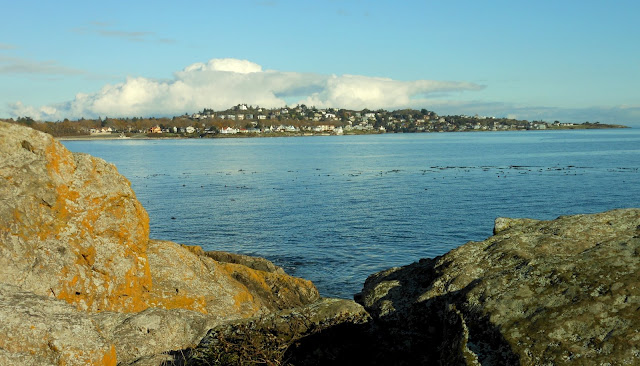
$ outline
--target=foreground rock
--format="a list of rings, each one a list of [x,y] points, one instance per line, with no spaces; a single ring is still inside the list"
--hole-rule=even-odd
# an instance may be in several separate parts
[[[85,154],[72,154],[50,136],[24,127],[0,123],[0,195],[4,203],[0,206],[0,277],[4,283],[11,283],[36,294],[65,300],[83,311],[139,311],[147,307],[146,296],[151,288],[151,276],[146,258],[146,249],[149,231],[147,214],[135,197],[127,180],[118,174],[114,166]]]
[[[248,364],[268,359],[274,364],[315,365],[337,364],[398,365],[434,364],[447,365],[479,365],[640,364],[640,315],[640,287],[636,284],[640,276],[640,209],[625,209],[590,215],[567,216],[550,221],[500,218],[496,220],[495,235],[482,242],[470,242],[436,259],[425,259],[404,267],[394,268],[372,275],[356,298],[369,313],[350,307],[338,317],[315,317],[321,321],[309,321],[308,310],[285,311],[263,318],[232,322],[213,328],[189,359],[192,364],[207,364],[213,360],[222,360],[228,364]]]
[[[345,338],[352,334],[347,328],[365,326],[370,319],[363,307],[351,300],[337,299],[323,299],[311,304],[259,317],[226,323],[213,328],[196,348],[185,351],[187,364],[192,365],[202,365],[219,364],[223,365],[280,364],[306,365],[311,364],[333,364],[344,361],[351,355],[355,360],[363,357],[350,347],[352,341]],[[330,341],[324,336],[331,333]]]
[[[520,364],[524,365],[581,364],[640,364],[640,358],[640,285],[640,209],[625,209],[590,215],[568,216],[549,221],[498,219],[496,227],[496,235],[484,241],[468,243],[438,258],[423,260],[405,267],[390,269],[371,276],[357,298],[371,314],[376,324],[387,335],[376,339],[387,347],[384,352],[396,354],[395,364]]]
[[[24,127],[0,122],[0,300],[0,364],[52,364],[158,364],[165,352],[195,346],[211,327],[223,322],[262,315],[312,303],[320,298],[315,287],[310,281],[291,277],[266,260],[216,252],[208,253],[197,247],[188,247],[165,241],[149,240],[148,216],[131,189],[129,182],[119,174],[114,166],[89,155],[71,153],[50,136]]]

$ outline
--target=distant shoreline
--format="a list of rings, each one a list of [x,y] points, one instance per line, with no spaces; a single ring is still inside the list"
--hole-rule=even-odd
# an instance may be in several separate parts
[[[326,136],[346,136],[369,135],[404,134],[401,132],[397,133],[391,132],[382,132],[375,131],[371,132],[345,133],[341,135],[325,133],[295,133],[291,132],[273,133],[255,133],[245,134],[241,133],[229,134],[201,135],[197,133],[186,135],[177,135],[156,134],[159,136],[149,136],[149,134],[138,133],[123,138],[119,133],[92,135],[63,136],[55,137],[56,140],[65,141],[106,140],[161,140],[194,139],[209,138],[214,139],[237,138],[259,138],[282,137],[303,137]],[[580,125],[556,127],[541,130],[527,129],[500,130],[496,131],[490,130],[439,131],[407,132],[405,134],[459,133],[480,133],[503,132],[521,132],[532,131],[536,132],[549,131],[584,130],[623,129],[629,129],[633,127],[622,125],[615,125],[602,124],[588,126]]]

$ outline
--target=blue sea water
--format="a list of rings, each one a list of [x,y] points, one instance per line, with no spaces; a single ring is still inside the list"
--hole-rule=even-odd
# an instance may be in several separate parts
[[[150,215],[151,237],[202,246],[206,250],[222,250],[266,257],[284,268],[288,273],[312,280],[324,296],[350,298],[359,291],[368,275],[390,267],[408,264],[421,258],[438,256],[468,241],[480,241],[491,235],[494,219],[500,216],[552,219],[561,215],[598,212],[622,207],[640,207],[640,129],[494,132],[221,139],[63,141],[70,150],[89,153],[115,164],[120,172],[129,179],[136,194]]]

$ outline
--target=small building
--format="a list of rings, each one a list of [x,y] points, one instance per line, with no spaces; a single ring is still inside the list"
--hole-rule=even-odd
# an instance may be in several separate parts
[[[234,128],[230,127],[225,127],[220,130],[220,134],[234,134],[238,133],[238,130]]]

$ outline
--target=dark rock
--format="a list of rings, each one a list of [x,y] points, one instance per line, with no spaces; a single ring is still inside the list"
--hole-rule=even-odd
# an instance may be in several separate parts
[[[545,365],[574,363],[585,364],[640,364],[640,318],[637,313],[640,306],[640,287],[636,284],[640,275],[640,241],[637,237],[640,220],[640,209],[624,209],[597,214],[562,217],[552,221],[512,220],[494,236],[482,242],[470,242],[440,257],[381,272],[369,277],[357,298],[371,314],[376,324],[395,339],[394,347],[404,360],[412,359],[443,364],[508,364]]]

